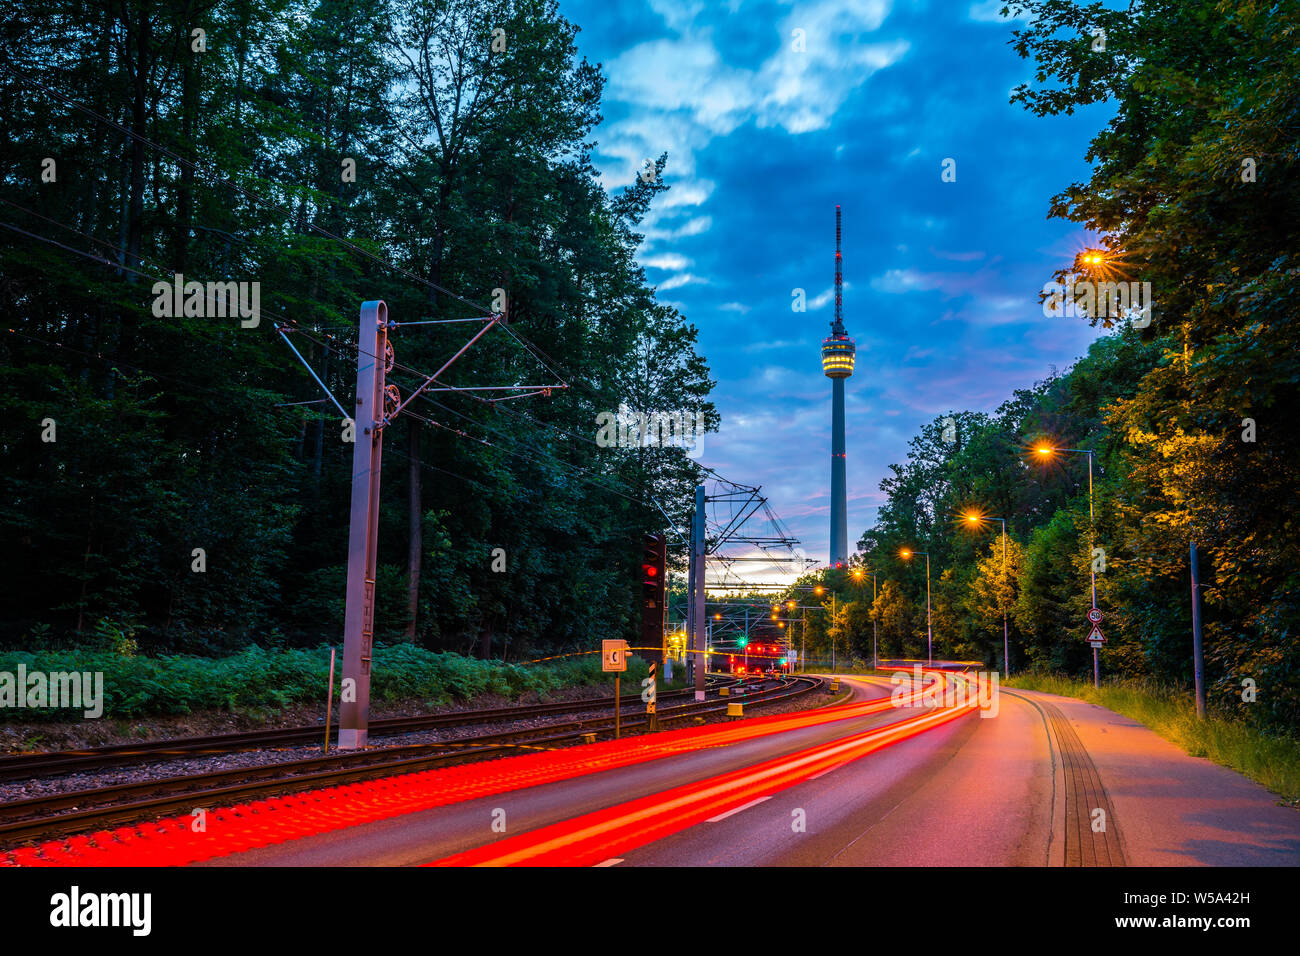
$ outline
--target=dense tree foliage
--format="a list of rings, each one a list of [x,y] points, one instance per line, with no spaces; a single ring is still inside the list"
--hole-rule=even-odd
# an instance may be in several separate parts
[[[0,339],[1,577],[7,587],[0,627],[16,646],[34,629],[55,643],[133,631],[143,647],[202,651],[260,641],[336,639],[341,625],[352,451],[338,414],[275,332],[280,326],[345,407],[355,393],[357,307],[382,297],[394,322],[472,318],[491,306],[508,316],[441,378],[440,386],[569,384],[547,396],[493,404],[448,391],[426,393],[386,432],[376,635],[513,659],[631,631],[639,536],[687,510],[697,468],[678,449],[597,448],[596,414],[620,408],[701,412],[715,429],[708,371],[681,316],[656,301],[635,259],[638,224],[665,185],[666,158],[622,192],[606,194],[589,161],[604,77],[575,51],[576,30],[549,0],[194,0],[188,2],[17,0],[6,7],[0,63],[3,175],[0,185],[0,302],[13,328]],[[260,282],[261,321],[154,315],[152,285],[179,272],[188,280]],[[396,382],[405,396],[463,345],[477,325],[447,324],[395,329]],[[206,571],[192,570],[197,548],[204,549]]]

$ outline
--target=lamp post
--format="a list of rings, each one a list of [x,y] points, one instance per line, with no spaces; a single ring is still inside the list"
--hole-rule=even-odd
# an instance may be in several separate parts
[[[1007,569],[1007,542],[1006,519],[1002,518],[982,515],[971,511],[964,516],[969,523],[977,526],[985,521],[997,521],[1001,522],[1003,544],[1003,575],[1005,580]],[[1010,676],[1009,659],[1009,641],[1008,620],[1006,611],[1004,609],[1004,669],[1006,676]]]
[[[900,556],[905,560],[909,560],[915,553],[926,557],[927,610],[927,638],[929,666],[933,667],[932,646],[932,629],[930,587],[930,562],[928,552],[915,552],[905,549],[900,552]]]
[[[873,612],[877,594],[877,573],[873,571],[867,571],[861,568],[858,568],[853,571],[853,576],[860,581],[864,574],[869,574],[873,579]],[[872,620],[873,626],[873,670],[878,669],[878,659],[877,622],[873,616]]]
[[[836,665],[835,640],[832,631],[835,621],[836,595],[833,588],[831,592],[832,602],[832,606],[830,610],[830,619],[828,623],[828,634],[831,638],[832,644],[832,672],[834,672]],[[821,585],[814,587],[814,593],[820,596],[826,588]]]
[[[788,617],[790,624],[790,628],[786,638],[786,646],[787,650],[786,654],[787,662],[793,649],[793,635],[794,631],[793,624],[795,619],[792,617]],[[792,612],[798,607],[797,602],[793,600],[789,600],[786,605],[788,612]],[[806,628],[806,611],[804,618]]]
[[[1092,549],[1095,544],[1095,524],[1093,494],[1093,466],[1094,450],[1088,449],[1057,448],[1047,445],[1040,445],[1035,450],[1045,461],[1057,452],[1085,454],[1088,458],[1089,490],[1090,544],[1089,564],[1090,568],[1091,608],[1095,612],[1097,607],[1095,579],[1095,567],[1092,556]],[[1094,687],[1099,688],[1099,647],[1093,645]]]

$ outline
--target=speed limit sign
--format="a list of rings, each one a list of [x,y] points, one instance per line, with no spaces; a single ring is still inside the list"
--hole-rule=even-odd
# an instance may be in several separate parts
[[[1087,617],[1090,622],[1094,624],[1099,624],[1103,618],[1102,612],[1097,607],[1093,607],[1087,612]]]

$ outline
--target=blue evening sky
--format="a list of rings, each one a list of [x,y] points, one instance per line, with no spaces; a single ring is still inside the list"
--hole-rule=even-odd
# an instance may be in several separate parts
[[[700,347],[718,383],[712,397],[722,416],[721,434],[707,436],[702,461],[735,482],[759,485],[811,556],[825,562],[829,541],[830,381],[821,374],[819,348],[833,314],[834,206],[844,209],[845,325],[858,344],[856,374],[847,382],[849,542],[871,525],[883,497],[878,485],[922,423],[953,410],[992,410],[1005,398],[1082,356],[1097,333],[1079,318],[1044,317],[1036,293],[1090,238],[1082,227],[1045,217],[1051,195],[1089,176],[1083,152],[1112,109],[1100,105],[1066,117],[1039,119],[1008,102],[1011,89],[1032,79],[1032,66],[1007,46],[1012,26],[997,16],[1003,0],[845,0],[693,2],[680,0],[560,0],[562,14],[581,27],[579,50],[608,76],[595,160],[607,189],[628,185],[645,159],[668,151],[667,191],[646,222],[642,263],[661,300],[672,302],[700,332]],[[792,312],[793,289],[806,291],[807,312]],[[956,182],[940,180],[944,159],[956,160]]]

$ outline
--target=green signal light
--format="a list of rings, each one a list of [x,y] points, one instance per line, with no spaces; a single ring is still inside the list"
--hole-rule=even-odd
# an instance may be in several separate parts
[[[740,638],[737,642],[737,646],[742,648],[746,647],[748,642],[746,638]]]

